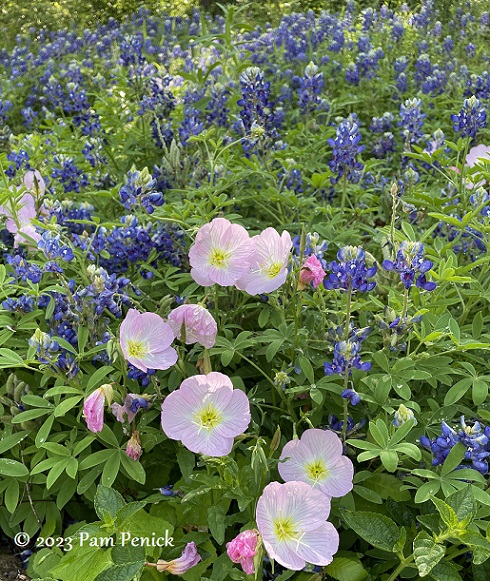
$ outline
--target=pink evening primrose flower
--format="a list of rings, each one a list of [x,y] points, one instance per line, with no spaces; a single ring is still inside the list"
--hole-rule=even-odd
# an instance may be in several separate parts
[[[315,255],[311,255],[305,262],[302,267],[299,274],[299,282],[298,286],[299,290],[303,290],[307,284],[312,283],[315,290],[322,283],[326,275],[321,263]]]
[[[182,444],[192,452],[218,457],[229,454],[233,446],[234,437],[244,433],[251,420],[249,402],[245,393],[238,389],[233,389],[233,385],[229,377],[218,372],[212,372],[205,375],[197,375],[184,380],[178,389],[168,395],[163,402],[161,418],[162,429],[169,438],[182,441]]]
[[[174,334],[171,327],[158,315],[153,313],[146,313],[140,314],[136,309],[130,309],[120,327],[120,343],[123,354],[126,360],[140,370],[146,372],[148,368],[165,370],[177,363],[178,353],[170,345],[174,339]]]
[[[307,562],[316,565],[325,566],[331,563],[339,545],[339,534],[331,523],[325,521],[330,512],[330,499],[306,483],[293,481],[283,484],[272,482],[266,486],[258,502],[256,512],[256,522],[265,548],[270,558],[275,560],[283,566],[292,570],[302,570]]]
[[[6,229],[14,235],[14,247],[17,248],[20,242],[26,244],[32,240],[37,244],[41,239],[41,235],[36,232],[35,227],[31,224],[31,220],[37,217],[34,198],[31,194],[26,193],[15,203],[12,199],[12,203],[17,209],[5,206],[0,206],[0,214],[6,215],[7,219],[5,225]]]
[[[170,561],[166,561],[161,559],[157,561],[156,566],[158,572],[167,572],[173,575],[181,575],[201,561],[201,557],[198,552],[194,542],[190,542],[185,547],[181,556],[180,557]]]
[[[479,145],[471,148],[466,156],[465,165],[469,167],[473,167],[479,159],[490,160],[490,147],[483,144]]]
[[[191,276],[197,283],[203,286],[210,286],[215,283],[224,286],[233,286],[240,277],[244,275],[249,267],[254,247],[253,243],[244,227],[234,224],[223,218],[217,218],[202,226],[198,232],[194,243],[189,250],[189,259],[191,267]]]
[[[105,384],[91,393],[85,400],[83,410],[83,416],[86,421],[89,430],[95,433],[102,431],[104,423],[104,409],[106,399],[109,405],[112,401],[113,391],[111,384]]]
[[[299,481],[304,482],[319,490],[329,497],[340,497],[346,495],[353,487],[353,480],[354,469],[351,460],[342,454],[342,443],[339,437],[332,431],[317,429],[308,429],[303,434],[300,440],[296,439],[288,442],[283,449],[279,460],[286,460],[279,463],[278,467],[280,475],[286,482],[293,481]]]
[[[181,340],[182,328],[184,324],[185,332],[185,344],[199,343],[208,349],[214,346],[216,340],[217,330],[217,324],[213,317],[206,308],[199,305],[188,304],[184,304],[171,311],[168,317],[168,322],[172,329],[177,339]]]
[[[292,241],[289,233],[284,230],[281,236],[274,228],[268,227],[262,233],[252,238],[255,248],[251,263],[246,273],[237,281],[236,285],[238,289],[246,291],[249,295],[254,295],[262,293],[269,293],[277,289],[284,284],[287,276],[287,266],[292,246]]]
[[[258,531],[254,530],[247,530],[238,534],[231,542],[227,543],[227,553],[232,562],[240,564],[244,572],[248,575],[255,574],[254,563],[254,558],[256,554],[258,539]]]

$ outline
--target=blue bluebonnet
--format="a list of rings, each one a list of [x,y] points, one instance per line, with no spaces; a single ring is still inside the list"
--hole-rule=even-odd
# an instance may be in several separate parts
[[[133,379],[139,382],[142,387],[146,387],[150,384],[151,380],[151,376],[155,374],[156,370],[152,369],[147,369],[146,373],[131,365],[133,364],[127,363],[128,373],[128,378]]]
[[[90,184],[88,176],[79,168],[75,164],[73,159],[63,155],[54,156],[54,160],[57,166],[52,169],[51,176],[59,181],[63,186],[65,192],[79,192]]]
[[[429,291],[433,291],[436,287],[436,283],[427,281],[425,274],[432,268],[433,264],[431,261],[424,258],[424,248],[423,244],[419,242],[403,241],[397,253],[395,261],[383,260],[383,268],[389,271],[394,271],[398,273],[405,288],[408,289],[415,283],[417,287]],[[414,279],[418,272],[417,280]]]
[[[482,206],[480,213],[485,217],[490,217],[490,196],[487,192],[483,187],[478,187],[475,193],[470,196],[469,200],[472,205],[475,209]]]
[[[134,165],[131,170],[127,173],[126,182],[119,192],[120,198],[126,209],[131,210],[137,206],[142,207],[148,214],[152,214],[155,208],[163,205],[164,201],[163,194],[154,189],[155,181],[146,167],[141,171],[136,170]]]
[[[354,333],[345,340],[336,342],[334,346],[334,355],[332,363],[324,362],[324,371],[325,375],[329,375],[338,374],[343,375],[346,373],[351,374],[354,368],[363,371],[369,371],[373,365],[369,362],[365,362],[361,361],[360,353],[361,349],[361,344],[366,335],[360,336]]]
[[[398,427],[410,420],[414,421],[413,425],[416,425],[417,423],[414,412],[409,408],[400,403],[399,409],[395,413],[393,422],[392,422],[395,427]]]
[[[332,148],[333,159],[329,162],[329,166],[332,172],[337,175],[331,178],[332,185],[336,183],[345,175],[348,180],[353,183],[357,183],[360,178],[360,173],[364,165],[356,159],[357,155],[365,149],[365,146],[360,144],[362,137],[359,131],[357,120],[351,117],[343,120],[338,126],[336,130],[336,138],[328,138],[328,143]]]
[[[394,117],[391,112],[386,112],[380,117],[373,117],[371,124],[369,128],[371,132],[376,133],[385,133],[390,131],[393,129]]]
[[[30,155],[23,149],[19,149],[19,152],[11,152],[7,154],[7,160],[11,162],[9,166],[5,171],[5,173],[8,177],[13,178],[19,170],[23,169],[28,170],[33,168],[29,165]]]
[[[485,107],[474,95],[469,98],[464,100],[463,107],[457,115],[455,114],[451,115],[451,119],[454,131],[460,133],[462,137],[470,137],[474,139],[479,129],[487,127],[487,115]]]
[[[306,234],[305,246],[303,256],[303,261],[310,256],[315,255],[321,263],[323,268],[326,269],[329,263],[324,258],[324,254],[328,248],[328,244],[324,239],[320,244],[320,237],[318,233],[315,232]],[[299,264],[301,240],[299,235],[293,238],[293,258],[296,264]]]
[[[8,113],[13,107],[13,105],[11,101],[7,99],[5,100],[0,99],[0,124],[5,124],[7,120],[8,114]]]
[[[198,135],[203,132],[205,125],[201,118],[201,114],[199,110],[192,106],[189,106],[184,109],[184,118],[178,129],[180,138],[182,145],[186,146],[190,137]]]
[[[441,426],[441,435],[432,440],[424,435],[420,437],[420,441],[421,445],[430,450],[433,456],[432,465],[435,466],[443,464],[453,447],[459,442],[463,444],[467,449],[463,462],[457,468],[472,468],[485,475],[489,470],[488,461],[487,459],[490,455],[490,426],[482,426],[480,422],[476,421],[471,425],[467,425],[463,415],[460,419],[461,430],[452,429],[444,420]]]
[[[351,405],[355,406],[359,404],[361,400],[361,396],[352,388],[348,388],[348,389],[343,390],[341,394],[341,398],[348,399]]]
[[[70,246],[62,244],[60,234],[52,231],[45,231],[42,235],[38,243],[38,248],[42,250],[47,258],[52,259],[59,258],[67,262],[73,261],[74,256],[73,251]]]
[[[417,144],[421,139],[423,135],[421,129],[423,126],[426,114],[421,112],[421,107],[422,103],[420,99],[414,98],[405,101],[400,107],[400,115],[401,119],[398,123],[398,125],[401,129],[401,134],[405,142],[407,150],[411,144]]]
[[[241,107],[240,114],[240,121],[234,125],[235,130],[243,136],[241,141],[246,155],[265,150],[265,144],[278,139],[278,134],[275,124],[273,109],[273,104],[270,100],[270,82],[264,80],[264,73],[259,67],[249,67],[241,74],[240,83],[242,98],[236,102]]]
[[[39,283],[42,277],[43,271],[37,264],[27,261],[25,257],[21,254],[9,255],[5,255],[6,262],[13,267],[16,277],[20,280],[24,282],[28,280],[34,283]]]
[[[304,76],[299,78],[298,99],[298,104],[302,113],[310,113],[319,110],[328,111],[329,106],[327,101],[320,97],[325,85],[322,72],[318,72],[318,66],[311,62],[310,62],[305,69]]]
[[[50,363],[53,358],[53,354],[59,351],[60,347],[58,342],[52,339],[52,337],[47,333],[43,332],[38,328],[28,342],[29,345],[34,348],[38,356],[39,361],[42,363]]]
[[[172,497],[172,496],[176,496],[178,495],[178,491],[174,491],[174,486],[175,485],[171,484],[165,486],[158,489],[163,496]]]
[[[366,266],[364,250],[360,247],[352,246],[346,246],[339,250],[337,254],[338,261],[333,261],[327,265],[326,270],[332,272],[323,280],[324,287],[328,290],[339,289],[363,292],[367,292],[371,290],[375,287],[376,283],[367,279],[374,277],[377,269],[375,265],[368,267]]]
[[[385,308],[383,317],[377,316],[379,327],[383,335],[384,346],[393,352],[405,352],[407,349],[407,338],[412,331],[415,324],[419,323],[422,319],[421,315],[412,316],[412,317],[407,316],[401,317],[394,311],[388,307]]]
[[[84,231],[90,233],[95,229],[95,225],[85,222],[91,222],[94,209],[92,205],[86,202],[76,203],[70,200],[56,200],[52,202],[45,201],[44,204],[48,210],[48,219],[50,220],[54,217],[57,224],[63,227],[73,234],[77,234],[81,235]],[[80,223],[77,221],[83,221],[86,223]]]

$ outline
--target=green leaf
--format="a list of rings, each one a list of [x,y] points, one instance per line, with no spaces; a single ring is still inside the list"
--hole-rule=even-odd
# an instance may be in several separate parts
[[[121,458],[119,450],[114,450],[113,456],[107,461],[104,467],[100,483],[107,487],[111,487],[118,474],[120,466]]]
[[[223,544],[225,536],[225,518],[227,510],[223,506],[219,505],[215,505],[208,508],[207,513],[207,520],[209,527],[210,532],[219,545]]]
[[[25,364],[23,359],[15,352],[9,349],[5,348],[0,348],[0,367],[15,367],[19,366],[24,367]]]
[[[436,581],[462,581],[461,577],[452,564],[447,562],[438,563],[431,571],[430,576]]]
[[[19,485],[18,480],[12,479],[4,493],[4,502],[5,506],[10,514],[12,514],[15,512],[19,498]]]
[[[79,469],[82,470],[88,469],[105,462],[113,455],[113,450],[104,449],[106,450],[101,450],[94,453],[86,457],[80,462]]]
[[[103,366],[95,371],[88,380],[87,385],[87,389],[90,391],[104,379],[114,368],[110,366]]]
[[[195,454],[186,449],[181,446],[177,452],[177,459],[181,473],[185,480],[188,481],[194,469],[195,465]]]
[[[145,565],[145,561],[144,560],[134,563],[126,563],[119,565],[114,565],[104,570],[96,577],[95,581],[132,581],[136,575],[142,571]]]
[[[28,468],[22,463],[12,459],[0,458],[0,475],[5,476],[15,477],[19,478],[27,476],[29,472]]]
[[[115,519],[118,512],[126,503],[121,494],[111,488],[102,485],[98,485],[94,501],[94,507],[98,516],[101,520],[105,520],[105,516],[108,515],[113,519]]]
[[[435,496],[431,496],[430,499],[435,506],[441,518],[446,525],[450,528],[457,527],[459,522],[455,511],[445,502]]]
[[[29,433],[28,431],[21,431],[2,438],[0,441],[0,454],[2,454],[13,447],[24,439]]]
[[[124,452],[120,451],[120,458],[122,465],[122,467],[129,477],[141,484],[144,484],[146,480],[146,473],[142,465],[139,461],[135,461],[129,458]]]
[[[473,381],[472,395],[473,403],[476,405],[480,405],[485,402],[488,396],[488,384],[484,379],[478,378]]]
[[[330,565],[326,566],[325,571],[329,576],[338,581],[361,581],[368,576],[368,572],[364,568],[359,560],[343,557],[336,556]]]
[[[310,384],[314,384],[314,372],[313,368],[309,359],[303,356],[299,356],[299,364],[302,371],[305,375],[307,379]]]
[[[443,464],[441,471],[441,475],[445,476],[457,468],[461,463],[468,449],[459,441],[452,449]]]
[[[375,547],[385,551],[392,552],[400,537],[400,527],[392,520],[386,516],[371,512],[355,511],[357,512],[344,511],[343,517],[348,526],[352,529],[363,539]]]
[[[414,499],[416,503],[424,502],[428,500],[432,494],[436,494],[440,489],[440,481],[436,480],[434,481],[428,482],[424,484],[419,488],[418,488]]]
[[[51,431],[54,421],[54,415],[50,415],[45,421],[41,427],[38,431],[35,438],[35,445],[39,448],[47,439]]]
[[[439,544],[425,531],[421,531],[416,537],[413,542],[415,562],[419,571],[421,577],[427,576],[436,564],[441,560],[445,553],[445,547]]]
[[[453,404],[460,400],[466,393],[472,384],[474,379],[466,377],[462,379],[452,386],[446,394],[444,400],[444,405],[448,406]]]
[[[397,468],[399,459],[396,451],[390,450],[384,450],[380,452],[380,457],[381,461],[388,472],[395,472]]]
[[[50,409],[35,409],[31,410],[28,410],[21,413],[12,418],[11,423],[14,424],[19,424],[23,422],[33,420],[45,415],[51,411]]]
[[[63,416],[74,407],[79,403],[83,396],[76,396],[67,399],[57,405],[54,414],[55,417],[59,417]]]
[[[111,562],[110,555],[110,551],[102,550],[98,547],[90,547],[86,542],[82,547],[74,549],[66,553],[59,563],[49,573],[64,581],[94,581],[98,574],[108,566]]]
[[[468,524],[472,521],[476,513],[477,508],[472,490],[472,486],[469,485],[464,488],[452,494],[446,498],[447,504],[455,511],[458,521],[464,521]]]

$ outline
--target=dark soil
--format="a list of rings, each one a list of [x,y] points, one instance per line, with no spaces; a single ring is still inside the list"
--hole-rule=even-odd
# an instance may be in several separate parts
[[[18,556],[14,555],[10,546],[4,539],[0,539],[0,581],[29,581],[29,577],[25,575],[23,567]]]

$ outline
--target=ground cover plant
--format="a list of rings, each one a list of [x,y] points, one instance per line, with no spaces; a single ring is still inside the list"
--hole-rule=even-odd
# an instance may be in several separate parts
[[[490,145],[486,116],[490,92],[487,45],[489,17],[480,4],[460,4],[442,12],[429,0],[418,9],[360,8],[350,1],[342,11],[286,15],[278,26],[251,23],[244,8],[223,7],[223,16],[156,17],[142,11],[121,23],[112,20],[95,30],[32,31],[17,38],[14,50],[0,52],[1,241],[0,386],[0,526],[28,559],[28,575],[39,580],[129,581],[181,576],[185,579],[391,580],[424,577],[438,581],[490,578],[490,496],[487,490],[490,450],[488,269]]]

